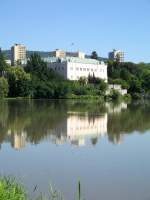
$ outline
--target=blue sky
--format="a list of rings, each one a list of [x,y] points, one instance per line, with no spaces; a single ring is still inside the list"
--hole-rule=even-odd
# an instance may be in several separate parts
[[[150,0],[70,0],[0,0],[0,46],[4,49],[9,49],[13,43],[22,43],[26,45],[29,50],[42,50],[49,51],[58,48],[73,51],[79,50],[84,51],[89,54],[91,51],[96,50],[100,56],[107,57],[108,52],[113,49],[120,49],[125,51],[125,56],[127,61],[141,62],[140,61],[150,62]],[[72,42],[75,46],[70,46]]]

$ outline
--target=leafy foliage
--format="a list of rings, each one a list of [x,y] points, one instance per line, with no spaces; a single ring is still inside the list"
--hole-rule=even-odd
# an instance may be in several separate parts
[[[7,65],[5,59],[5,58],[2,52],[0,52],[0,75],[1,77],[4,73],[7,67]]]
[[[112,90],[109,96],[110,96],[110,98],[114,100],[118,100],[119,99],[121,95],[120,94],[117,90]]]
[[[6,79],[3,77],[1,77],[0,80],[0,99],[7,97],[8,93],[9,88],[8,90],[8,84],[7,79]]]
[[[9,85],[9,96],[12,97],[20,97],[18,96],[23,97],[30,96],[31,92],[31,81],[30,74],[27,74],[22,67],[11,67],[7,69],[6,75]]]
[[[93,51],[91,55],[91,58],[94,59],[98,59],[98,55],[96,51]]]
[[[23,187],[16,182],[15,179],[7,177],[3,177],[5,178],[0,178],[0,199],[3,200],[27,200],[25,192]]]
[[[121,63],[109,61],[108,64],[108,71],[109,83],[117,84],[121,84],[123,88],[129,89],[128,90],[129,94],[133,95],[131,96],[134,97],[141,97],[146,96],[150,89],[150,66],[147,64],[142,63],[136,64],[128,62],[129,63]]]

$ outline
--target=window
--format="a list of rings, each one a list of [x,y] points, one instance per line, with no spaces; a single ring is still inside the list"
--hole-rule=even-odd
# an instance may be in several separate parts
[[[80,71],[82,71],[82,68],[80,68]]]
[[[77,72],[79,69],[80,68],[76,68]]]

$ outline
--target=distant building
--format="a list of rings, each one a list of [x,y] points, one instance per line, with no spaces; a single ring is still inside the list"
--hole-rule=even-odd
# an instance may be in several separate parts
[[[113,50],[111,53],[110,51],[108,55],[109,59],[109,60],[121,62],[124,62],[124,52],[123,52],[119,50]]]
[[[49,56],[50,54],[50,57],[62,58],[66,56],[66,54],[63,50],[57,49],[55,50],[51,52],[50,52]]]
[[[11,47],[11,65],[14,66],[18,64],[24,64],[22,63],[26,62],[26,47],[23,45],[19,44],[15,44],[15,45]]]
[[[108,87],[108,89],[106,93],[107,95],[110,94],[111,90],[116,90],[117,91],[122,95],[126,95],[127,93],[127,89],[122,89],[121,85],[117,84],[109,84]]]
[[[77,57],[81,59],[84,59],[85,57],[85,53],[79,51],[77,52],[66,52],[66,56],[71,57]]]
[[[77,57],[81,59],[84,59],[85,58],[85,54],[84,53],[79,51],[77,52],[66,52],[60,49],[57,49],[55,50],[51,52],[50,51],[50,55],[49,53],[50,57],[62,58],[69,57]]]
[[[107,75],[107,64],[104,64],[106,63],[94,59],[86,58],[85,59],[85,54],[81,52],[76,53],[72,53],[68,52],[64,55],[66,55],[68,56],[63,57],[64,54],[63,53],[59,51],[58,51],[53,54],[54,55],[56,56],[44,58],[42,59],[47,62],[49,68],[53,69],[55,72],[59,74],[66,79],[71,80],[78,80],[82,77],[88,78],[89,75],[93,76],[93,75],[98,78],[100,78],[106,81],[106,83],[108,78]]]

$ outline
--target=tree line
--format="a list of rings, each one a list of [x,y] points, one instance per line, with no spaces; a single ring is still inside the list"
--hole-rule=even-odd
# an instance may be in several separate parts
[[[104,99],[108,85],[107,83],[93,75],[87,78],[81,77],[78,81],[74,81],[64,80],[60,75],[56,74],[53,70],[48,68],[46,62],[44,62],[38,54],[32,54],[29,59],[27,63],[26,67],[16,66],[12,67],[6,64],[4,55],[0,52],[0,98],[11,97],[19,97],[42,98],[56,99],[65,98],[100,98]],[[127,89],[129,94],[134,98],[150,98],[150,65],[143,63],[136,64],[129,62],[123,63],[108,61],[108,83],[111,84],[121,84],[122,88]],[[112,91],[109,97],[115,99],[119,97],[119,95],[116,91]],[[98,56],[96,52],[92,52],[91,58],[98,59]]]
[[[38,54],[32,54],[27,62],[26,67],[16,66],[12,67],[7,65],[4,56],[1,52],[0,57],[0,98],[9,97],[19,97],[42,98],[56,99],[65,98],[77,98],[81,97],[86,98],[104,98],[107,87],[107,84],[102,80],[95,77],[94,74],[87,79],[83,77],[78,81],[74,81],[64,80],[64,78],[57,74],[51,69],[48,68],[46,62],[44,62]]]
[[[127,89],[129,94],[135,99],[144,98],[150,98],[150,64],[141,63],[137,64],[129,62],[122,63],[116,62],[108,61],[108,73],[109,83],[114,84],[121,84],[123,88]]]

